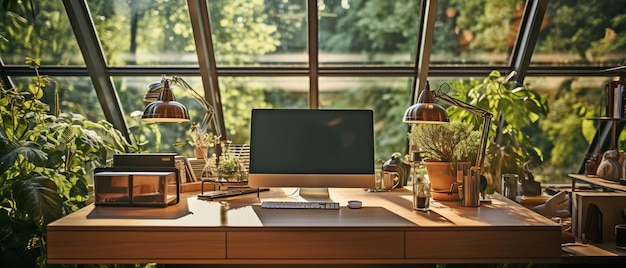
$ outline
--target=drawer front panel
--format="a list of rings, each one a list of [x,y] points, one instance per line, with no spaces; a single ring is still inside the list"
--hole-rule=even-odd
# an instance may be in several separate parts
[[[412,259],[449,258],[452,256],[459,259],[468,259],[527,258],[531,259],[536,258],[559,258],[561,249],[560,246],[560,232],[534,231],[453,231],[448,230],[444,231],[431,231],[407,232],[406,257]],[[450,248],[463,248],[450,253]]]
[[[228,232],[227,237],[227,254],[229,259],[334,259],[346,258],[363,259],[399,259],[404,258],[404,231],[384,231],[380,232],[370,231],[314,231],[298,232],[284,231],[266,232]]]
[[[71,259],[76,256],[76,252],[80,252],[81,258],[88,259],[145,259],[149,260],[170,259],[183,259],[188,258],[192,259],[225,258],[225,232],[165,232],[119,231],[55,231],[48,234],[48,256],[49,260],[60,259]]]

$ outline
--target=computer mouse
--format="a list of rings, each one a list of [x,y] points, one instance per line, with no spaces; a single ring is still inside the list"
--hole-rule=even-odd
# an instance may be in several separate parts
[[[362,204],[362,202],[357,200],[351,200],[349,201],[348,202],[348,206],[349,208],[356,209],[361,208]]]

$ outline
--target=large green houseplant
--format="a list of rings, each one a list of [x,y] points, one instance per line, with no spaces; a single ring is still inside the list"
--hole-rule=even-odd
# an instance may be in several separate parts
[[[526,162],[526,166],[539,166],[543,160],[543,154],[539,147],[534,145],[531,138],[528,134],[529,130],[538,128],[538,120],[546,116],[548,112],[547,100],[538,93],[513,80],[515,71],[506,76],[497,71],[492,71],[484,80],[469,79],[448,82],[452,89],[448,94],[455,98],[490,112],[494,115],[494,121],[490,126],[485,163],[485,174],[492,189],[501,189],[501,183],[500,178],[503,173],[514,173],[523,178],[524,174],[522,168]],[[471,123],[477,128],[481,126],[482,118],[455,107],[448,107],[447,110],[450,120],[456,120]]]
[[[433,193],[433,198],[439,200],[458,200],[458,187],[456,173],[458,163],[474,163],[478,153],[481,133],[473,128],[471,124],[458,121],[454,121],[447,124],[413,124],[408,135],[410,143],[418,148],[424,155],[424,164],[426,167]]]
[[[1,84],[0,108],[0,266],[15,267],[45,266],[45,253],[46,225],[51,222],[86,205],[88,197],[87,177],[91,175],[93,168],[104,166],[106,162],[114,153],[123,152],[128,145],[122,134],[106,121],[92,122],[78,115],[72,114],[49,115],[50,106],[42,102],[43,90],[51,80],[38,74],[39,60],[27,59],[27,63],[35,70],[36,74],[28,88],[22,90],[14,88],[7,89]],[[28,256],[37,256],[37,260],[29,260]]]

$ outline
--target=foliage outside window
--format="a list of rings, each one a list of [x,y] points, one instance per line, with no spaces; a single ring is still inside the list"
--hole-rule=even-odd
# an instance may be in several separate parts
[[[229,134],[236,143],[245,143],[249,132],[247,122],[250,109],[266,107],[308,107],[310,79],[319,79],[320,89],[313,88],[311,92],[320,92],[321,107],[372,108],[376,111],[378,128],[385,132],[377,136],[377,150],[403,151],[406,145],[406,126],[397,121],[403,109],[409,106],[411,90],[381,86],[376,89],[356,89],[367,83],[369,78],[342,74],[340,80],[353,81],[335,92],[323,92],[324,80],[334,82],[338,77],[283,74],[272,74],[268,80],[301,79],[297,87],[280,83],[257,84],[261,77],[248,74],[244,67],[271,65],[308,68],[308,2],[304,0],[229,1],[211,0],[209,4],[218,68],[231,68],[243,75],[219,76],[225,123]],[[383,74],[391,64],[412,69],[418,44],[420,1],[394,1],[318,0],[319,23],[318,35],[320,68],[335,66],[358,68],[365,66]],[[88,0],[88,5],[109,67],[145,66],[151,68],[166,68],[173,65],[196,68],[197,60],[186,0]],[[534,66],[597,66],[623,64],[625,57],[625,24],[626,4],[624,0],[551,0],[542,25],[532,61]],[[507,65],[512,49],[511,42],[519,31],[520,13],[529,1],[513,0],[439,0],[430,65],[449,68],[467,68],[474,65]],[[533,143],[540,147],[544,157],[543,172],[548,180],[557,179],[565,173],[575,172],[595,131],[595,121],[584,120],[599,103],[599,95],[608,77],[553,77],[543,76],[526,77],[530,87],[549,97],[550,111],[537,127],[523,129]],[[0,11],[0,27],[6,30],[0,34],[0,56],[5,64],[21,64],[25,56],[39,57],[46,66],[83,66],[84,62],[70,26],[62,1],[8,1],[1,1],[5,10]],[[133,115],[145,105],[140,99],[148,83],[159,78],[121,76],[113,77],[131,133],[137,132],[135,150],[144,152],[182,150],[181,154],[191,155],[191,147],[173,148],[172,144],[185,139],[190,126],[185,124],[168,126],[143,124]],[[87,118],[95,121],[104,118],[88,76],[55,77],[63,91],[59,92],[62,110],[83,114]],[[187,101],[184,92],[176,94],[194,113],[193,100]],[[445,77],[445,81],[465,80],[469,77]],[[388,79],[411,80],[413,74]],[[21,86],[27,84],[16,77],[10,77]],[[444,77],[430,77],[431,82]],[[53,100],[46,96],[45,103]]]

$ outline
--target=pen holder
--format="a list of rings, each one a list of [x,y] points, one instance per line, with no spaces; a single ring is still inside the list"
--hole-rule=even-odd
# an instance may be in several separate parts
[[[480,206],[480,176],[477,172],[471,171],[469,176],[464,177],[461,187],[460,192],[461,205],[464,207],[476,207]]]
[[[506,197],[510,199],[515,201],[519,193],[518,189],[519,187],[518,185],[519,177],[517,174],[513,174],[505,173],[507,174],[502,174],[502,194]]]

